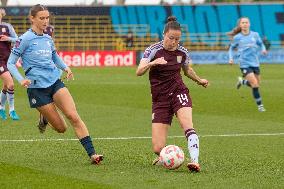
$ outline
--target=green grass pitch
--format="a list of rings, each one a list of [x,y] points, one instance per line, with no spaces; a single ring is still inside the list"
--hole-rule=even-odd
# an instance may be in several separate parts
[[[40,134],[36,128],[38,113],[34,110],[29,108],[25,89],[16,84],[16,109],[21,118],[21,121],[0,121],[0,188],[61,188],[117,188],[154,189],[210,188],[284,188],[284,84],[283,75],[284,65],[261,65],[262,81],[260,90],[267,112],[262,113],[258,112],[249,88],[243,86],[238,90],[234,87],[240,72],[237,66],[221,65],[199,65],[193,67],[197,73],[211,82],[209,88],[205,89],[184,78],[193,100],[193,117],[194,125],[200,137],[200,154],[201,172],[196,174],[189,173],[184,164],[180,169],[172,171],[150,165],[154,157],[151,148],[151,127],[151,106],[148,76],[135,77],[135,68],[72,68],[76,79],[66,83],[75,100],[79,114],[86,123],[98,152],[103,153],[105,157],[103,163],[99,166],[90,165],[88,158],[81,145],[76,139],[71,126],[65,134],[59,134],[48,128],[45,134]],[[187,155],[186,140],[175,118],[169,135],[178,137],[168,139],[168,144],[175,144],[181,146]],[[65,139],[60,141],[51,139]]]

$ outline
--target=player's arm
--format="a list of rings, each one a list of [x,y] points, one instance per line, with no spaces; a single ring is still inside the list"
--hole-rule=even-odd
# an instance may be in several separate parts
[[[72,72],[70,68],[66,65],[62,59],[57,53],[53,40],[51,40],[51,45],[52,43],[51,47],[52,53],[52,59],[56,66],[60,69],[66,72],[66,77],[64,77],[68,80],[72,78],[74,81],[74,77]]]
[[[190,66],[189,64],[184,64],[182,68],[184,72],[185,77],[186,76],[197,83],[199,85],[201,85],[206,88],[209,84],[209,82],[205,79],[200,78]]]
[[[233,51],[236,47],[237,49],[238,44],[235,37],[234,37],[231,44],[230,44],[228,53],[229,55],[229,64],[233,64],[234,63],[233,60]]]
[[[60,69],[64,71],[66,71],[64,70],[68,67],[67,66],[63,61],[60,56],[59,56],[55,50],[52,52],[52,59],[56,66]]]
[[[66,72],[67,74],[66,76],[67,80],[73,78],[74,80],[73,74],[70,68],[66,65],[62,59],[57,53],[55,50],[52,53],[52,59],[56,66],[60,69]]]
[[[0,40],[3,41],[9,41],[13,43],[15,43],[18,38],[18,37],[13,27],[11,27],[13,26],[9,24],[8,26],[9,30],[9,35],[11,36],[1,35],[0,36]]]
[[[13,53],[11,53],[8,60],[7,65],[7,67],[12,76],[22,85],[20,86],[27,87],[31,84],[31,81],[23,77],[18,70],[18,67],[17,69],[16,64],[19,58],[20,57]]]
[[[12,76],[24,87],[28,87],[31,83],[31,81],[30,80],[23,77],[18,70],[18,69],[16,66],[17,61],[24,51],[27,45],[26,46],[25,40],[19,39],[18,39],[10,54],[9,58],[7,62],[7,67]]]
[[[258,33],[257,32],[257,37],[255,38],[257,38],[256,42],[258,46],[260,46],[262,54],[267,54],[267,51],[265,46],[263,42]]]
[[[167,62],[163,57],[159,57],[161,58],[158,58],[150,62],[149,59],[145,58],[142,58],[136,71],[136,75],[138,76],[142,76],[143,75],[153,66],[160,64],[166,64]]]

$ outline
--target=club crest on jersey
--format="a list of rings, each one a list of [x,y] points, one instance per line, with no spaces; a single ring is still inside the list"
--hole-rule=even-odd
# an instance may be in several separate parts
[[[35,98],[32,98],[31,102],[32,100],[32,104],[36,104],[36,102],[37,102]]]
[[[6,28],[2,28],[2,33],[5,33],[6,32]]]
[[[182,59],[182,56],[177,56],[177,62],[180,63],[181,63]]]

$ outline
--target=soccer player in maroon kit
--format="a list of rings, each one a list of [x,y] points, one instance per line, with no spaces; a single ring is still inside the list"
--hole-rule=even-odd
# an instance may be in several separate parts
[[[170,16],[167,20],[167,22],[164,28],[164,39],[156,44],[152,45],[146,49],[138,67],[136,71],[137,76],[143,76],[149,69],[149,78],[151,86],[152,102],[152,146],[154,153],[158,155],[163,147],[165,147],[169,128],[171,124],[174,113],[184,131],[188,144],[188,148],[190,155],[191,162],[187,164],[188,169],[193,172],[200,172],[200,166],[198,162],[199,152],[199,139],[193,127],[192,118],[192,102],[189,93],[189,91],[182,79],[180,72],[182,68],[186,76],[200,85],[204,87],[207,87],[209,83],[206,79],[201,79],[190,66],[191,59],[190,58],[187,49],[179,45],[179,43],[181,36],[181,27],[174,16]],[[160,165],[161,163],[158,156],[153,162],[153,165]]]
[[[5,111],[5,107],[6,101],[8,101],[9,107],[9,114],[12,120],[19,120],[19,117],[16,112],[14,106],[14,84],[13,79],[10,74],[7,68],[7,61],[11,52],[11,43],[16,41],[18,37],[14,29],[11,24],[3,22],[2,23],[2,18],[6,15],[5,10],[0,8],[0,78],[3,82],[3,85],[0,96],[0,115],[1,119],[6,120],[7,116]]]
[[[46,35],[47,34],[53,38],[54,36],[53,37],[54,33],[54,27],[52,25],[48,25],[50,26],[47,26],[45,30],[43,31]]]

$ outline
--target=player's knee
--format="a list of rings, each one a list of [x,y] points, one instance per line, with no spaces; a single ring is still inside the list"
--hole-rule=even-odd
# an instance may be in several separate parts
[[[79,115],[75,112],[72,112],[68,113],[65,115],[70,122],[75,123],[79,122],[80,120],[80,119]]]
[[[250,83],[252,88],[258,88],[259,86],[260,85],[256,82],[251,82],[253,83]]]
[[[14,84],[12,83],[8,83],[7,85],[7,89],[11,91],[15,90],[14,89]]]
[[[64,133],[67,129],[67,127],[63,126],[65,127],[62,127],[56,128],[56,131],[59,133]]]

